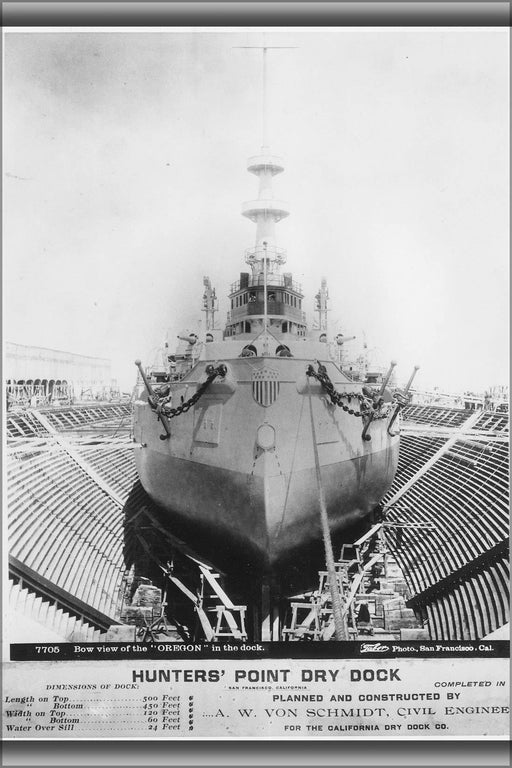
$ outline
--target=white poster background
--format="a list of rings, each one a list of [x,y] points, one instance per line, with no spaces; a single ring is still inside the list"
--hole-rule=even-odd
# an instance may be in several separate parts
[[[3,708],[4,736],[11,738],[230,738],[405,738],[431,739],[465,737],[507,738],[509,721],[507,665],[500,659],[475,660],[429,659],[299,661],[287,659],[244,662],[221,659],[217,661],[129,661],[122,664],[79,662],[13,663],[7,667]]]

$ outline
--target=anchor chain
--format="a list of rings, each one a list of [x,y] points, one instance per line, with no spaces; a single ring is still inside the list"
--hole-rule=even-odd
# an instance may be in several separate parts
[[[314,378],[319,382],[330,397],[331,403],[340,407],[349,414],[359,418],[363,418],[373,414],[372,420],[376,420],[386,418],[388,414],[387,410],[379,412],[384,402],[383,398],[377,394],[373,395],[368,389],[368,396],[360,392],[338,392],[335,388],[327,373],[326,367],[317,360],[318,370],[317,372],[310,363],[307,369],[306,375]],[[358,400],[360,410],[358,411],[351,407],[352,399]],[[348,404],[344,403],[345,399]]]
[[[155,391],[155,395],[161,399],[155,402],[153,398],[148,397],[148,401],[151,407],[159,416],[164,415],[168,420],[187,412],[190,408],[196,404],[214,380],[218,377],[224,377],[228,371],[224,364],[220,364],[216,369],[213,365],[209,365],[206,370],[208,377],[200,386],[190,399],[175,407],[171,406],[169,400],[169,389],[163,394],[162,390]]]

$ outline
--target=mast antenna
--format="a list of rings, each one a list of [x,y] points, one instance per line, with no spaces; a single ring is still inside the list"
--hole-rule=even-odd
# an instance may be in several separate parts
[[[263,45],[261,46],[251,45],[245,46],[233,46],[234,49],[252,49],[261,50],[263,54],[262,69],[262,147],[268,147],[268,120],[267,97],[267,50],[284,49],[295,49],[299,46],[285,46]]]

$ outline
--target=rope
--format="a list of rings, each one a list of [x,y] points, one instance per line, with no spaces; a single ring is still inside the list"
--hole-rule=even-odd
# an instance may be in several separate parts
[[[295,463],[298,444],[298,438],[302,421],[304,406],[304,399],[301,397],[301,408],[297,425],[297,431],[294,443],[294,449],[286,489],[286,493],[280,522],[275,535],[276,540],[281,534],[284,522],[288,501]]]
[[[328,574],[331,596],[336,640],[341,641],[346,639],[345,623],[343,617],[343,610],[342,601],[338,586],[337,575],[335,567],[324,492],[322,484],[320,466],[313,413],[312,401],[310,389],[308,380],[308,392],[314,453],[317,485],[319,494],[320,516],[325,554],[326,566]]]

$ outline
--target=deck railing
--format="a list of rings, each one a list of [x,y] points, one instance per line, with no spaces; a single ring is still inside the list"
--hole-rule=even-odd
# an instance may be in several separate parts
[[[267,286],[269,290],[276,288],[284,288],[302,296],[302,286],[297,282],[286,276],[269,273],[267,280]],[[258,275],[256,276],[249,276],[247,282],[242,284],[239,279],[230,285],[230,294],[234,293],[245,288],[259,287],[263,287],[264,283],[263,275]]]

